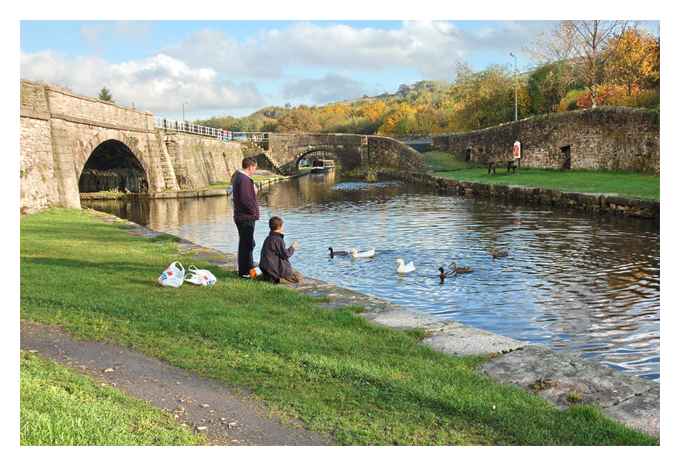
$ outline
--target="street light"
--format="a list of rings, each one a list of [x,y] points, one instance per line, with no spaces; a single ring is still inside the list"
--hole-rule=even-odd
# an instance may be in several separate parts
[[[517,58],[511,51],[510,53],[510,57],[511,55],[514,59],[514,87],[515,92],[514,113],[514,120],[517,121],[518,119],[517,95]]]
[[[189,104],[189,102],[182,102],[182,120],[183,122],[186,121],[185,118],[185,104]]]

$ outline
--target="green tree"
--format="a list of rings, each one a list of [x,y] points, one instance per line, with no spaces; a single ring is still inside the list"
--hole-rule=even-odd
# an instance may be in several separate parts
[[[566,95],[568,91],[578,86],[573,73],[571,67],[562,61],[562,62],[549,63],[538,68],[531,73],[527,82],[527,91],[529,96],[530,110],[532,114],[543,114],[557,111],[561,99]]]
[[[109,89],[105,87],[103,87],[100,91],[98,95],[98,99],[104,101],[110,102],[114,102],[112,95]]]

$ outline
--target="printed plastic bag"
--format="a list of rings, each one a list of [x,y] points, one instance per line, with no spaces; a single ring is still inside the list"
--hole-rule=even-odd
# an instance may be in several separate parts
[[[177,288],[181,286],[184,281],[185,274],[185,270],[180,262],[173,262],[163,271],[158,279],[159,285],[166,287],[172,287]]]
[[[208,270],[204,269],[198,269],[195,265],[190,265],[188,271],[188,275],[185,280],[190,283],[197,285],[204,286],[211,286],[215,284],[217,280],[215,276]]]

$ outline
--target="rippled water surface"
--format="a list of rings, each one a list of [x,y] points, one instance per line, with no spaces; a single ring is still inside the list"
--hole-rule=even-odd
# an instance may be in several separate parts
[[[297,238],[302,246],[292,259],[294,267],[308,275],[430,313],[521,340],[547,345],[557,350],[575,351],[624,371],[655,380],[659,380],[659,316],[660,312],[659,235],[657,224],[641,220],[587,216],[560,210],[554,211],[525,206],[501,205],[486,201],[438,195],[396,182],[373,183],[336,182],[331,175],[314,175],[275,185],[261,195],[263,220],[274,214],[284,217],[287,243]],[[119,201],[89,202],[88,206],[108,211],[158,230],[162,230],[223,251],[235,252],[238,238],[229,197],[218,198],[124,202]],[[378,253],[374,259],[352,260],[345,257],[328,258],[327,246],[339,249],[376,247]],[[453,261],[473,268],[473,273],[452,277],[440,286],[437,268]],[[402,278],[396,274],[396,257],[415,262],[417,271]],[[259,221],[256,228],[256,261],[261,243],[268,233],[266,221]],[[509,250],[508,257],[494,260],[489,252],[495,248]]]

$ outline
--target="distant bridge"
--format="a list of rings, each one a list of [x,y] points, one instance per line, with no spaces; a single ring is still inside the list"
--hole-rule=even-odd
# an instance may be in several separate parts
[[[411,148],[391,138],[346,134],[323,134],[239,133],[163,119],[155,119],[152,114],[76,94],[59,87],[22,80],[20,116],[21,126],[21,210],[30,211],[50,206],[80,207],[80,193],[110,190],[153,193],[203,189],[214,183],[227,182],[245,156],[255,156],[265,165],[280,173],[289,174],[296,172],[301,160],[318,156],[333,157],[341,170],[414,171],[423,169],[423,157]]]
[[[227,142],[233,141],[250,144],[253,155],[264,157],[265,164],[269,164],[273,170],[286,174],[293,174],[298,170],[300,162],[305,158],[319,155],[330,156],[336,159],[345,171],[353,170],[363,165],[405,170],[422,169],[422,159],[417,152],[401,142],[391,138],[377,136],[340,133],[284,133],[262,132],[235,132],[179,121],[163,119],[156,119],[156,128],[165,131],[175,131],[208,137]]]

